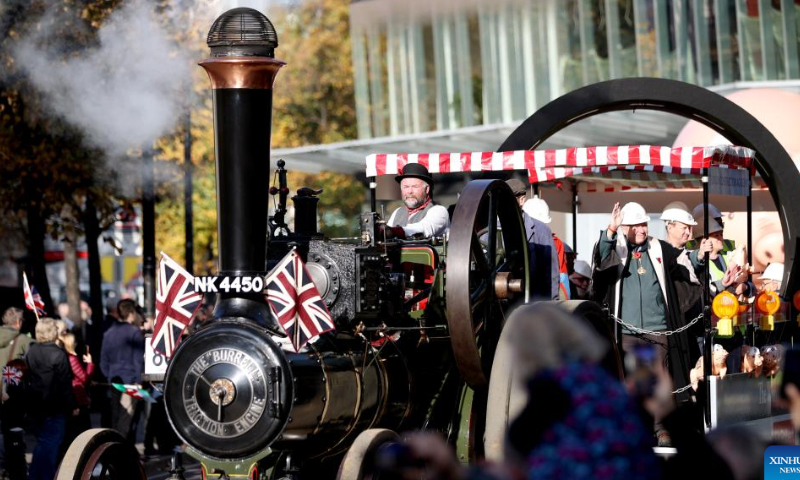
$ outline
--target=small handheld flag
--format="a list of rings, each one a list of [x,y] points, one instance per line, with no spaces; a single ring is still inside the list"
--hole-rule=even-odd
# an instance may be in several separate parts
[[[2,366],[2,382],[6,385],[19,385],[22,379],[23,374],[21,370],[10,365]]]
[[[44,309],[45,305],[41,296],[34,285],[31,285],[31,290],[34,303],[35,307],[37,311],[38,315],[42,316],[46,314]]]
[[[44,303],[42,300],[40,295],[34,290],[32,291],[28,282],[26,273],[23,271],[23,289],[25,304],[26,308],[34,312],[38,321],[40,315],[44,315]]]
[[[266,279],[265,295],[278,321],[291,341],[295,351],[299,352],[301,348],[313,338],[327,332],[335,329],[332,317],[311,278],[302,260],[295,250],[291,250],[275,267]]]
[[[134,398],[142,399],[150,403],[156,403],[155,398],[146,390],[139,385],[127,384],[111,383],[112,386],[117,390],[130,396]]]

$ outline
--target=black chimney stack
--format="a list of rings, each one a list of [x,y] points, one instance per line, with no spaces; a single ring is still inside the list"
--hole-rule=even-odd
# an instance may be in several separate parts
[[[211,50],[211,58],[199,62],[211,79],[213,92],[217,192],[219,263],[219,275],[264,275],[266,271],[266,256],[270,143],[273,82],[278,71],[285,63],[272,57],[278,44],[277,34],[271,22],[257,10],[246,8],[236,8],[223,13],[213,24],[209,32],[207,42]],[[221,294],[214,316],[245,316],[269,324],[269,310],[260,291],[249,294]]]

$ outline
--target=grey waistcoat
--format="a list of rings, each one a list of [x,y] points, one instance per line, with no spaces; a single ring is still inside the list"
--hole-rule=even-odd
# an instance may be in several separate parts
[[[408,213],[408,209],[405,207],[400,207],[397,212],[394,219],[395,226],[399,226],[402,227],[412,223],[418,222],[422,220],[430,209],[435,205],[433,201],[430,201],[426,207],[412,215],[409,219]]]

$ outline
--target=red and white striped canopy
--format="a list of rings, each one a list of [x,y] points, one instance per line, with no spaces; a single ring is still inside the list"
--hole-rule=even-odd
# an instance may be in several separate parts
[[[579,191],[609,191],[648,188],[700,188],[700,174],[707,168],[749,169],[752,175],[754,171],[754,150],[737,146],[685,147],[675,148],[644,145],[632,146],[612,146],[580,147],[556,150],[534,150],[499,152],[433,153],[411,154],[374,154],[367,157],[367,176],[396,175],[409,163],[419,163],[426,166],[431,174],[444,173],[527,170],[530,183],[548,182],[571,178],[579,182]]]

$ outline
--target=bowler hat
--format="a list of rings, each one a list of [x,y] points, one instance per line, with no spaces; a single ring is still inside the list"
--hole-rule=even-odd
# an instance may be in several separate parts
[[[425,181],[430,185],[433,186],[433,179],[425,166],[418,163],[410,163],[403,167],[401,174],[396,176],[395,179],[399,184],[404,178],[418,178]]]
[[[516,178],[512,178],[505,181],[510,188],[515,196],[516,197],[525,196],[527,192],[525,191],[527,190],[525,184],[520,180]]]

